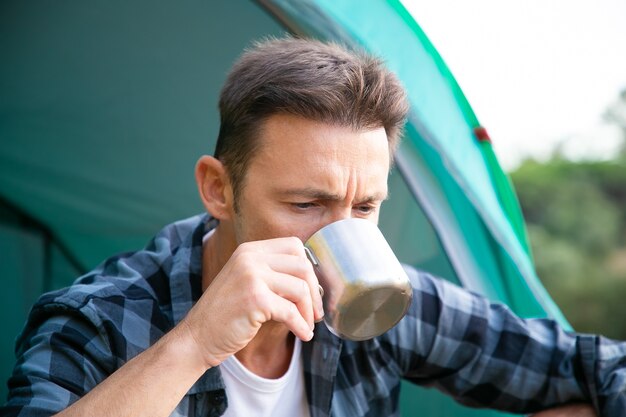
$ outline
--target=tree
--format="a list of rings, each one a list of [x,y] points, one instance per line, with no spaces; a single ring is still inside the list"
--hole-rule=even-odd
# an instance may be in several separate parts
[[[626,320],[621,319],[626,311],[623,300],[626,296],[626,146],[622,146],[622,152],[609,161],[573,161],[565,159],[557,153],[548,161],[543,163],[530,159],[525,161],[510,175],[516,188],[527,224],[531,246],[538,274],[553,297],[575,329],[584,332],[599,332],[613,338],[626,339]],[[619,126],[626,140],[626,88],[604,114],[605,120]]]

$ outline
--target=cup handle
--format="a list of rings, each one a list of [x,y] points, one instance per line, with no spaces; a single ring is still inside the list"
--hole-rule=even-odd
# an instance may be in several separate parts
[[[319,262],[313,253],[308,247],[304,246],[305,253],[310,262],[312,263],[314,267],[318,267],[319,266]]]

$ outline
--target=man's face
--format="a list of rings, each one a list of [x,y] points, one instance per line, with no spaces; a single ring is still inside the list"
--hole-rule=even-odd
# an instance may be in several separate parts
[[[389,154],[387,137],[384,129],[354,131],[350,128],[321,123],[290,115],[273,115],[266,121],[259,138],[261,142],[260,151],[250,160],[239,203],[239,210],[233,217],[234,230],[237,243],[278,237],[295,236],[305,241],[315,232],[325,225],[338,220],[353,217],[365,218],[377,224],[381,203],[387,196],[387,180],[389,168]]]

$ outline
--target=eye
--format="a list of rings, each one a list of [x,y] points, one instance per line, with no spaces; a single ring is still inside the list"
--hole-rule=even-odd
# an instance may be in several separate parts
[[[295,209],[302,210],[306,210],[315,207],[315,203],[311,202],[298,202],[296,203],[291,203],[291,204]]]
[[[354,207],[354,210],[358,211],[361,214],[365,214],[365,215],[373,213],[375,211],[376,207],[368,205],[359,205]]]

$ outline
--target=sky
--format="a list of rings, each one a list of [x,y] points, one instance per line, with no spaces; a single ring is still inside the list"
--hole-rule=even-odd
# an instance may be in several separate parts
[[[620,91],[626,88],[626,0],[402,0],[440,53],[467,97],[481,123],[490,133],[496,153],[505,170],[514,169],[524,157],[547,158],[559,143],[564,154],[572,158],[609,158],[620,145],[618,129],[603,121],[602,114],[608,106],[616,101]]]

